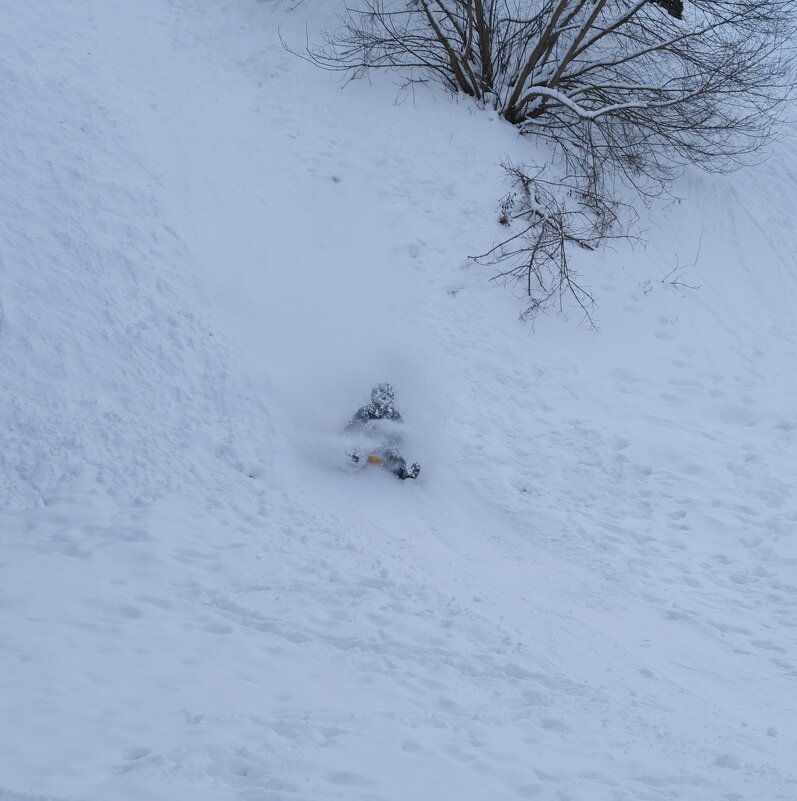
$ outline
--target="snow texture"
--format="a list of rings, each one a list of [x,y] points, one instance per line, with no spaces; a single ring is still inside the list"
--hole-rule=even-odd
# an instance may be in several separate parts
[[[795,494],[797,243],[797,145],[786,139],[765,163],[732,176],[686,175],[677,189],[682,199],[652,215],[646,249],[583,255],[579,264],[600,301],[599,333],[578,325],[578,314],[541,317],[533,330],[516,319],[524,303],[466,258],[500,239],[501,158],[531,162],[544,156],[499,119],[430,91],[402,96],[386,76],[347,85],[285,51],[333,24],[337,4],[159,0],[20,3],[0,0],[0,92],[0,799],[4,801],[323,801],[346,798],[373,801],[793,801],[797,796],[797,501]],[[399,482],[385,470],[343,472],[327,447],[376,381],[394,380],[409,454],[424,466],[418,481]]]

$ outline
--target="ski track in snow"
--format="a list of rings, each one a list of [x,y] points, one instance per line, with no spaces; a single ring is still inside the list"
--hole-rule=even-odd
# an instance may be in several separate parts
[[[466,259],[504,231],[489,219],[502,192],[499,158],[533,159],[535,150],[488,116],[426,92],[398,103],[389,79],[347,85],[284,52],[276,32],[302,47],[306,24],[333,18],[335,5],[149,0],[123,5],[96,1],[34,9],[8,3],[0,39],[0,359],[0,491],[5,502],[0,518],[0,801],[151,799],[551,799],[557,801],[794,801],[797,567],[794,451],[797,410],[793,358],[797,337],[792,142],[780,146],[771,162],[729,178],[685,175],[683,201],[658,212],[647,249],[598,255],[583,267],[600,300],[598,334],[560,317],[541,317],[533,330],[515,321],[523,302]],[[419,482],[402,482],[371,468],[352,476],[335,470],[334,434],[377,379],[396,381],[409,455],[424,464]],[[694,290],[667,282],[677,264]]]

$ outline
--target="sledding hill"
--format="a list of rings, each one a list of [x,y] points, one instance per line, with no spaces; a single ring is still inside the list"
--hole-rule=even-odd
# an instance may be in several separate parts
[[[793,801],[797,794],[795,703],[797,583],[795,470],[797,305],[794,142],[782,142],[767,163],[729,177],[685,176],[678,201],[650,213],[647,248],[619,249],[579,262],[600,303],[598,333],[578,325],[579,315],[541,317],[533,329],[517,321],[523,303],[466,258],[500,238],[501,158],[532,161],[540,155],[500,120],[427,90],[401,96],[388,78],[347,85],[284,51],[279,35],[296,45],[334,18],[335,4],[181,1],[47,3],[6,4],[0,38],[0,490],[3,499],[0,580],[0,796],[3,801],[162,799],[497,801],[518,798],[606,801]],[[377,380],[393,380],[407,425],[407,455],[424,465],[418,482],[400,482],[374,468],[350,476],[339,469],[337,431]]]

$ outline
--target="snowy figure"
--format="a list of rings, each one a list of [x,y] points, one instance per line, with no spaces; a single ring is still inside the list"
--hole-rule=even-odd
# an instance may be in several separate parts
[[[402,422],[401,414],[394,407],[394,391],[389,383],[379,383],[371,390],[371,401],[356,412],[346,427],[346,432],[357,432],[362,438],[364,445],[351,448],[347,453],[353,464],[359,466],[369,463],[382,464],[403,480],[409,478],[416,479],[420,471],[420,466],[415,462],[408,468],[405,460],[398,451],[403,441],[399,427]]]

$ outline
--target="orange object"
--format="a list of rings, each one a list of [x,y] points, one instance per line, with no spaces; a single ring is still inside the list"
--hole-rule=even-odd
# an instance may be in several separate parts
[[[371,454],[367,458],[368,463],[373,464],[383,464],[384,460],[381,456]]]

